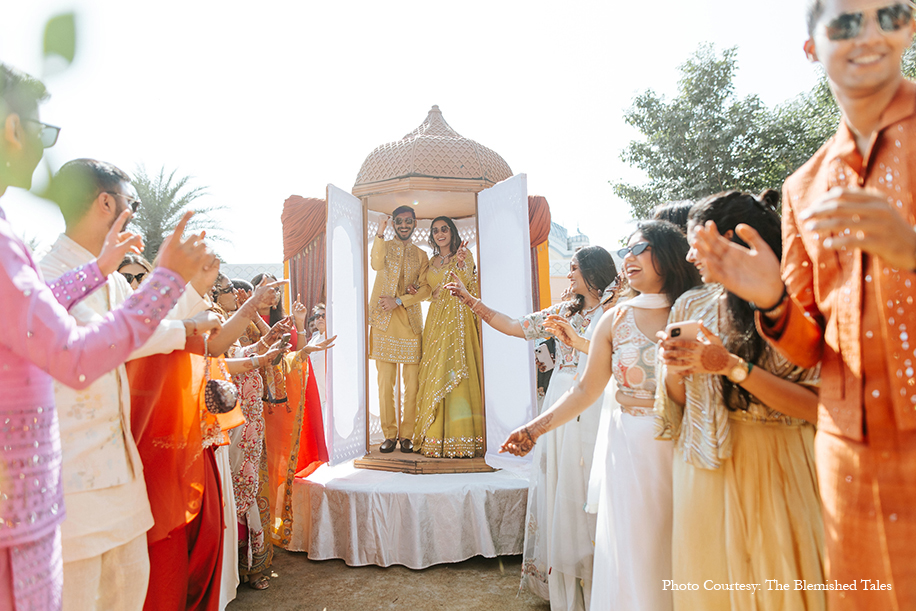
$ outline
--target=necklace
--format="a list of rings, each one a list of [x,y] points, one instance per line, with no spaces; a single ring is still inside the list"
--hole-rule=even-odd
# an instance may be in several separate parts
[[[451,256],[451,254],[447,255],[441,255],[440,253],[440,267],[445,265],[447,263]]]

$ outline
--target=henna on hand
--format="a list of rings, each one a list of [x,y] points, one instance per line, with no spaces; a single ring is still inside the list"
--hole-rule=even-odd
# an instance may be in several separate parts
[[[496,312],[484,304],[478,299],[475,304],[471,308],[472,312],[479,317],[485,322],[489,324],[495,316]]]
[[[727,349],[723,346],[711,344],[706,344],[703,348],[700,354],[700,361],[703,367],[711,372],[719,372],[725,369],[728,365],[730,361],[730,354]]]

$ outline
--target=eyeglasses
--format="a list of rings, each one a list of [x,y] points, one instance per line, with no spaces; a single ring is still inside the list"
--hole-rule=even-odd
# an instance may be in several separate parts
[[[861,32],[865,22],[865,12],[843,13],[826,24],[826,32],[829,39],[834,41],[855,39]],[[899,31],[913,21],[913,7],[907,4],[899,3],[877,9],[876,14],[877,22],[881,30],[886,33]]]
[[[27,118],[23,119],[24,121],[39,125],[41,128],[38,135],[43,148],[47,149],[53,147],[58,138],[61,128],[59,127],[44,123],[35,119]]]
[[[327,316],[323,313],[319,314],[314,315],[314,319],[325,319],[326,317]]]
[[[128,284],[132,284],[135,279],[139,285],[147,274],[147,272],[143,272],[136,274],[132,274],[124,272],[119,272],[124,276],[128,283]]]
[[[218,294],[226,294],[230,293],[234,291],[234,286],[230,285],[224,288],[214,287],[214,292]]]
[[[445,225],[440,228],[435,227],[431,228],[431,235],[435,235],[439,233],[449,233],[451,229],[447,226],[449,225]]]
[[[124,197],[131,209],[132,213],[136,213],[139,208],[142,204],[141,200],[122,193],[106,191],[103,192],[114,196],[119,196]]]
[[[398,226],[403,224],[405,225],[412,226],[416,224],[416,220],[412,218],[397,218],[397,216],[394,220],[394,225]]]
[[[622,248],[617,251],[618,256],[622,259],[626,257],[628,254],[632,253],[633,257],[638,256],[644,252],[651,245],[647,242],[639,242],[630,247],[626,247]]]

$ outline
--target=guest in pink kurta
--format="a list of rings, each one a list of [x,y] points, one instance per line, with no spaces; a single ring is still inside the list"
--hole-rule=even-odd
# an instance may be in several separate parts
[[[119,233],[129,215],[124,213],[113,226],[99,259],[67,273],[48,287],[25,244],[16,236],[0,208],[0,419],[4,420],[1,430],[0,459],[4,468],[0,472],[0,609],[60,609],[62,571],[59,526],[64,517],[60,439],[53,397],[52,378],[81,389],[125,360],[128,355],[147,340],[184,290],[183,276],[191,277],[202,266],[206,248],[197,236],[187,240],[173,237],[161,256],[163,267],[157,268],[143,288],[98,323],[80,328],[61,304],[70,306],[101,286],[123,257],[125,251],[137,243],[131,236]],[[38,122],[38,102],[47,96],[42,84],[0,63],[0,197],[12,186],[28,188],[44,147],[55,144],[58,129]],[[176,231],[183,231],[185,220]]]

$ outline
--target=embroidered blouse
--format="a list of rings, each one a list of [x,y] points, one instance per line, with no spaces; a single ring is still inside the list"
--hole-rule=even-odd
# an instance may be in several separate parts
[[[637,327],[633,308],[624,303],[619,306],[615,315],[613,329],[614,347],[612,355],[612,371],[620,391],[629,396],[638,399],[654,399],[656,391],[656,342],[647,337]]]
[[[790,426],[806,425],[807,421],[785,415],[759,402],[753,396],[747,411],[729,411],[724,401],[721,375],[696,374],[684,376],[687,398],[685,406],[676,405],[668,396],[665,382],[666,368],[661,362],[657,369],[660,382],[657,387],[655,408],[656,414],[656,439],[674,439],[676,448],[681,449],[684,461],[696,467],[708,469],[718,469],[724,460],[732,456],[730,418],[764,424]],[[710,284],[687,291],[676,301],[669,316],[669,323],[698,319],[712,332],[720,337],[719,302],[724,290],[720,284]],[[762,368],[781,378],[807,386],[817,386],[819,382],[820,368],[804,369],[796,366],[768,347],[762,356],[753,366]]]

